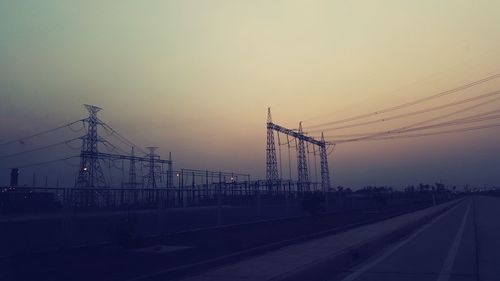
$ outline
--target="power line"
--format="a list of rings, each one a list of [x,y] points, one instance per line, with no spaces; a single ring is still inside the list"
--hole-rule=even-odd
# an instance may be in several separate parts
[[[100,119],[98,119],[98,120],[105,129],[110,131],[113,133],[110,135],[114,135],[119,140],[123,143],[131,147],[133,147],[139,150],[144,154],[148,154],[146,151],[139,146],[138,146],[128,139],[123,136],[110,126]]]
[[[410,128],[405,130],[396,131],[392,131],[391,134],[398,134],[398,135],[403,133],[419,131],[433,129],[442,127],[446,127],[466,124],[469,123],[473,123],[483,121],[492,120],[500,118],[500,114],[489,116],[484,116],[484,114],[480,114],[468,117],[440,123],[431,125],[418,127],[414,128]],[[357,141],[375,139],[384,139],[384,133],[383,135],[382,132],[379,136],[371,138],[361,139],[362,138],[355,139],[339,140],[335,142],[339,143],[352,142]],[[496,112],[500,112],[500,110],[496,110]],[[385,137],[386,139],[391,137]],[[428,134],[433,134],[432,132]],[[458,130],[460,129],[455,129]]]
[[[130,153],[117,146],[113,144],[107,140],[105,139],[101,139],[101,141],[105,147],[109,149],[111,151],[118,151],[126,155],[129,155]]]
[[[65,161],[74,158],[79,158],[79,156],[71,156],[69,157],[64,158],[53,160],[52,160],[41,162],[30,164],[28,164],[20,166],[16,166],[16,168],[24,168],[36,166],[48,164],[57,162],[61,161]]]
[[[450,113],[415,123],[392,130],[368,134],[361,137],[348,140],[343,140],[343,142],[349,141],[350,142],[355,141],[359,141],[376,137],[380,136],[393,134],[396,133],[400,133],[406,131],[410,131],[410,129],[416,126],[432,122],[437,120],[446,118],[450,116],[470,110],[474,108],[488,104],[499,99],[500,98],[496,98],[491,100],[470,106]],[[426,127],[417,127],[420,128],[428,128]],[[461,118],[457,120],[462,120]],[[436,124],[435,126],[441,124]]]
[[[331,144],[331,150],[327,152],[328,157],[329,156],[334,152],[336,144],[334,143],[335,144]]]
[[[384,131],[365,133],[343,134],[335,135],[331,135],[327,137],[330,138],[348,138],[364,136],[371,135],[376,135],[383,134],[391,132],[396,133],[404,131],[405,130],[396,131],[398,130],[393,130],[391,131]],[[474,118],[487,117],[490,115],[497,113],[500,113],[500,110],[494,110],[486,112],[456,119],[451,120],[445,123],[452,122],[457,122],[457,124],[462,124],[461,121],[464,121],[469,120]],[[494,117],[493,119],[498,117],[492,116],[489,117]],[[439,123],[435,125],[443,124],[444,123]],[[484,120],[488,120],[490,119],[486,119]],[[433,119],[430,120],[434,120],[434,117]]]
[[[336,130],[356,127],[383,122],[385,122],[397,119],[430,112],[466,103],[477,100],[496,95],[500,94],[500,91],[495,91],[471,98],[466,99],[442,105],[429,108],[401,114],[389,117],[369,121],[361,122],[353,124],[334,127],[330,128],[322,129],[310,130],[309,133],[313,133],[331,131]]]
[[[399,135],[395,136],[379,137],[365,140],[368,141],[386,140],[399,139],[410,138],[419,137],[430,136],[446,134],[461,132],[473,131],[476,130],[492,128],[496,127],[500,127],[500,123],[493,123],[495,124],[490,124],[486,125],[469,127],[457,129],[438,132],[426,133],[417,134]],[[339,141],[336,143],[344,143],[343,141]],[[350,141],[345,141],[348,142]]]
[[[486,105],[489,105],[496,101],[500,99],[500,97],[498,97],[493,99],[483,102],[464,108],[442,115],[422,121],[411,124],[407,126],[405,126],[400,130],[405,130],[413,127],[432,122],[437,120],[444,119],[453,115],[459,114],[473,109],[479,107]],[[474,115],[461,119],[465,119],[471,117],[475,117],[478,115]]]
[[[309,128],[316,128],[342,123],[348,122],[361,119],[368,117],[385,113],[397,110],[414,105],[437,98],[452,94],[475,86],[482,84],[495,79],[500,78],[500,72],[482,79],[448,90],[429,96],[409,102],[400,105],[387,108],[377,111],[365,114],[363,114],[335,121],[314,125],[309,126]]]
[[[40,147],[29,150],[19,152],[7,155],[4,155],[0,156],[0,158],[8,158],[24,154],[38,151],[47,149],[58,146],[63,144],[67,144],[76,140],[81,139],[81,137],[77,137],[75,138],[61,142]]]
[[[436,124],[427,126],[419,127],[411,129],[403,130],[399,132],[396,133],[398,134],[408,132],[423,130],[436,128],[443,127],[460,125],[469,123],[473,123],[483,121],[491,120],[500,118],[500,115],[495,115],[477,118],[469,118],[471,117],[466,118],[458,119],[451,121]]]
[[[81,119],[76,121],[57,127],[44,131],[31,135],[20,138],[2,143],[0,145],[7,145],[15,143],[19,143],[24,144],[24,142],[25,140],[40,136],[42,135],[56,131],[60,129],[68,127],[79,122],[85,121],[87,119]]]

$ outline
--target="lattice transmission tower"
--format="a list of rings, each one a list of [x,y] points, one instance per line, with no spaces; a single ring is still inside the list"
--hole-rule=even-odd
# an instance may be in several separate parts
[[[325,141],[323,133],[320,141],[307,135],[303,131],[302,123],[300,121],[298,130],[289,129],[273,123],[271,117],[270,110],[268,110],[267,133],[267,180],[279,179],[278,175],[274,137],[273,132],[275,131],[286,135],[289,148],[289,156],[290,154],[290,149],[288,137],[295,138],[297,162],[297,176],[298,174],[297,185],[299,190],[310,190],[311,186],[308,163],[306,144],[311,144],[319,148],[321,167],[321,188],[325,191],[329,190],[330,186],[330,180],[328,162],[328,155],[327,148],[335,143]],[[289,169],[291,175],[291,167],[289,163]]]
[[[307,158],[304,139],[299,137],[298,141],[297,154],[297,160],[298,180],[298,184],[300,188],[304,189],[304,188],[308,189],[309,187],[309,180],[308,167]],[[300,122],[299,125],[299,134],[303,134],[302,126],[302,122]]]
[[[83,138],[83,143],[80,158],[80,163],[79,172],[76,184],[76,187],[84,188],[106,187],[106,181],[99,161],[98,152],[98,148],[99,138],[97,128],[99,121],[96,114],[102,109],[92,105],[84,105],[89,113],[89,117],[87,120],[88,126],[87,133]]]
[[[327,192],[330,188],[330,180],[328,163],[327,144],[324,138],[324,134],[322,132],[321,137],[321,143],[323,143],[319,146],[320,158],[321,168],[321,172],[322,190]]]
[[[146,186],[146,188],[156,188],[161,185],[162,167],[160,163],[159,165],[160,156],[156,154],[156,149],[157,151],[158,147],[148,147],[146,148],[150,151],[149,152],[146,156],[148,159],[147,163],[144,167],[148,168],[148,172],[145,178]]]
[[[268,108],[267,125],[267,135],[266,158],[266,180],[270,183],[274,183],[278,181],[279,177],[278,172],[278,168],[275,145],[274,134],[271,112],[271,108]]]

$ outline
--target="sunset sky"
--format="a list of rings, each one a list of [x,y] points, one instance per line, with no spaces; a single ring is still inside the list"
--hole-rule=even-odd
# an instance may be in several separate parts
[[[500,72],[500,1],[431,1],[269,1],[188,0],[170,1],[17,1],[0,0],[0,143],[86,117],[82,104],[93,104],[103,108],[100,117],[128,138],[143,146],[158,146],[163,158],[172,151],[176,167],[185,167],[250,173],[255,178],[265,178],[266,112],[271,107],[275,123],[295,129],[302,120],[304,128],[386,108],[435,94]],[[360,187],[367,185],[403,185],[442,181],[448,184],[500,185],[500,127],[476,131],[417,138],[338,144],[330,158],[333,185]],[[458,101],[500,89],[500,78],[456,94],[419,104],[392,115]],[[324,133],[328,135],[375,132],[400,127],[429,118],[431,114],[343,130]],[[8,182],[9,166],[33,161],[30,155],[17,159],[0,159],[0,185]],[[499,101],[471,110],[468,115],[500,108]],[[23,147],[0,148],[2,154],[23,150]],[[466,106],[435,112],[436,116]],[[55,158],[52,153],[36,157]]]

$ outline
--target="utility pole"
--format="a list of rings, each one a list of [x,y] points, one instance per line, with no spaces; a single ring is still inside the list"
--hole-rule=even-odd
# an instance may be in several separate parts
[[[327,148],[323,132],[321,135],[321,143],[322,143],[319,147],[320,156],[321,168],[321,176],[322,188],[323,192],[325,192],[329,191],[330,187],[330,181],[329,172],[328,161]]]
[[[173,153],[169,152],[169,160],[167,166],[168,164],[167,171],[167,188],[169,188],[173,187],[173,169],[172,158],[172,154]]]
[[[129,183],[131,188],[136,188],[137,186],[136,173],[135,156],[134,147],[132,147],[131,150],[131,154],[129,170]]]
[[[305,145],[303,138],[299,138],[298,143],[297,152],[297,156],[298,180],[298,184],[301,189],[304,189],[304,187],[308,187],[309,179],[307,163],[307,158],[306,154]],[[303,134],[302,127],[302,122],[300,122],[299,125],[299,134]]]
[[[161,166],[158,165],[157,162],[160,158],[156,153],[157,148],[159,147],[148,147],[146,148],[150,151],[149,152],[146,156],[148,159],[148,164],[145,165],[146,168],[148,168],[148,173],[146,176],[146,186],[149,188],[155,188],[158,186],[157,177],[161,177]]]
[[[272,128],[272,121],[271,110],[272,109],[268,108],[267,125],[267,136],[266,159],[266,177],[267,183],[269,188],[278,181],[279,177],[278,173],[276,153],[274,135],[274,131]]]
[[[105,187],[106,185],[105,178],[98,157],[98,144],[99,140],[97,128],[99,122],[96,113],[103,109],[92,105],[84,105],[89,113],[87,134],[83,138],[83,144],[80,156],[80,163],[79,172],[76,184],[77,187],[88,187],[92,188],[99,187]]]

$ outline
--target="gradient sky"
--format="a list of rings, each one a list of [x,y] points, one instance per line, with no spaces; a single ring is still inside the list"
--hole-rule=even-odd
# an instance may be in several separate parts
[[[163,157],[171,150],[177,167],[205,168],[247,172],[257,178],[265,176],[265,127],[267,107],[271,105],[275,122],[294,129],[302,119],[305,127],[395,105],[448,89],[500,72],[500,1],[311,1],[188,1],[50,1],[0,1],[0,141],[12,139],[85,117],[84,102],[105,108],[99,115],[121,133],[143,146],[159,146]],[[461,134],[403,140],[365,142],[339,145],[330,159],[334,184],[358,187],[369,184],[398,186],[413,183],[443,181],[450,184],[500,185],[500,128]],[[458,99],[500,89],[500,81],[495,81],[463,93]],[[402,120],[396,123],[358,128],[350,132],[369,132],[406,124],[410,120]],[[7,179],[9,162],[0,158],[3,184]],[[451,98],[419,106],[424,107],[449,102]],[[22,158],[19,163],[30,162],[31,158]]]

